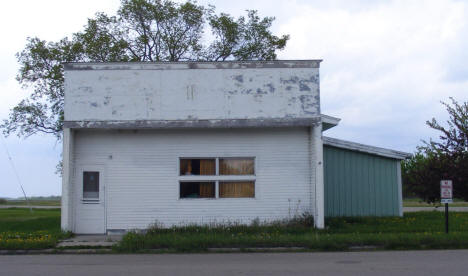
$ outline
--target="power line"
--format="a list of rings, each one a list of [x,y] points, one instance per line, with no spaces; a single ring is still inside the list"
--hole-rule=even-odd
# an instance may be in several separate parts
[[[5,137],[4,139],[3,135],[0,135],[2,138],[2,143],[4,147],[5,151],[15,175],[18,183],[21,189],[23,194],[31,213],[32,213],[32,208],[29,201],[27,197],[20,178],[15,166],[12,158],[9,152],[5,142]]]

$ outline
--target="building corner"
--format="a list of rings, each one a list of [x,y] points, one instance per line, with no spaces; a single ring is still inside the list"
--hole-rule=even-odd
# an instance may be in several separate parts
[[[73,131],[69,128],[64,128],[62,140],[63,144],[62,161],[62,184],[61,207],[61,229],[64,231],[72,231],[72,193],[72,187],[71,183],[72,175],[72,160],[73,138]]]
[[[312,161],[311,168],[314,172],[315,187],[314,210],[314,223],[316,228],[323,229],[325,226],[324,213],[324,200],[325,196],[324,191],[323,150],[322,127],[321,121],[314,126],[310,127],[312,141],[311,154],[315,158],[311,158]]]

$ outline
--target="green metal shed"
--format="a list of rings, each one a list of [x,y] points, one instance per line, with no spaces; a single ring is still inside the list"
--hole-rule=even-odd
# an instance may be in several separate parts
[[[323,136],[324,150],[325,217],[348,216],[403,216],[402,203],[401,160],[410,157],[409,153],[402,152],[360,144]]]

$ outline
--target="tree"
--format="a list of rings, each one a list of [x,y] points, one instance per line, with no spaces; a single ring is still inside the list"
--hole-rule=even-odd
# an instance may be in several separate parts
[[[87,62],[174,61],[213,61],[236,60],[276,60],[276,51],[284,49],[289,38],[288,35],[276,36],[271,33],[270,28],[274,19],[273,17],[260,18],[256,11],[248,10],[246,17],[242,16],[236,19],[225,13],[216,14],[214,6],[205,7],[190,1],[183,3],[176,3],[169,0],[122,0],[116,16],[99,13],[93,18],[89,19],[83,31],[73,34],[71,38],[66,37],[57,42],[49,42],[36,38],[28,38],[26,46],[17,56],[20,67],[17,79],[23,87],[31,87],[33,91],[29,98],[23,100],[11,110],[9,117],[1,126],[6,136],[13,133],[26,137],[38,133],[50,133],[60,139],[63,121],[64,87],[63,62]],[[205,28],[211,31],[210,43],[204,43]]]
[[[468,201],[468,101],[460,104],[451,97],[452,105],[442,102],[449,114],[448,127],[443,127],[435,118],[425,123],[430,127],[440,132],[439,141],[433,141],[432,139],[428,142],[424,141],[424,145],[418,148],[418,152],[409,160],[405,161],[403,165],[403,180],[405,184],[408,192],[413,193],[428,202],[434,202],[440,199],[440,180],[445,179],[453,180],[454,188],[454,197],[461,198]]]

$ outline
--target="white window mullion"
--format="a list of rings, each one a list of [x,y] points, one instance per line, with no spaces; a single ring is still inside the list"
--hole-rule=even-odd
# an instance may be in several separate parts
[[[178,197],[180,200],[181,188],[182,183],[187,182],[210,182],[214,185],[215,191],[214,197],[210,198],[220,199],[220,182],[229,182],[225,185],[246,185],[244,184],[236,184],[235,182],[253,182],[253,196],[236,194],[229,196],[224,196],[223,198],[249,197],[258,198],[258,191],[256,182],[256,178],[257,159],[254,157],[245,158],[237,157],[230,157],[226,158],[222,157],[212,157],[207,159],[215,160],[215,175],[202,175],[198,174],[194,175],[189,173],[187,175],[180,171],[182,166],[182,160],[188,159],[190,158],[179,158],[178,166],[178,174],[179,186]],[[220,162],[225,159],[227,160],[232,159],[253,159],[253,169],[243,169],[243,165],[238,167],[241,169],[225,171],[225,175],[220,175]],[[249,189],[246,194],[250,194]],[[187,187],[187,190],[183,190],[190,192]],[[212,172],[212,168],[211,166],[210,172]],[[201,158],[193,158],[196,159],[203,159]],[[234,173],[228,175],[227,173]],[[229,191],[226,193],[233,193]]]
[[[219,180],[217,180],[215,186],[215,196],[217,200],[219,197]],[[219,176],[219,158],[216,158],[215,167],[216,172],[216,176]]]

